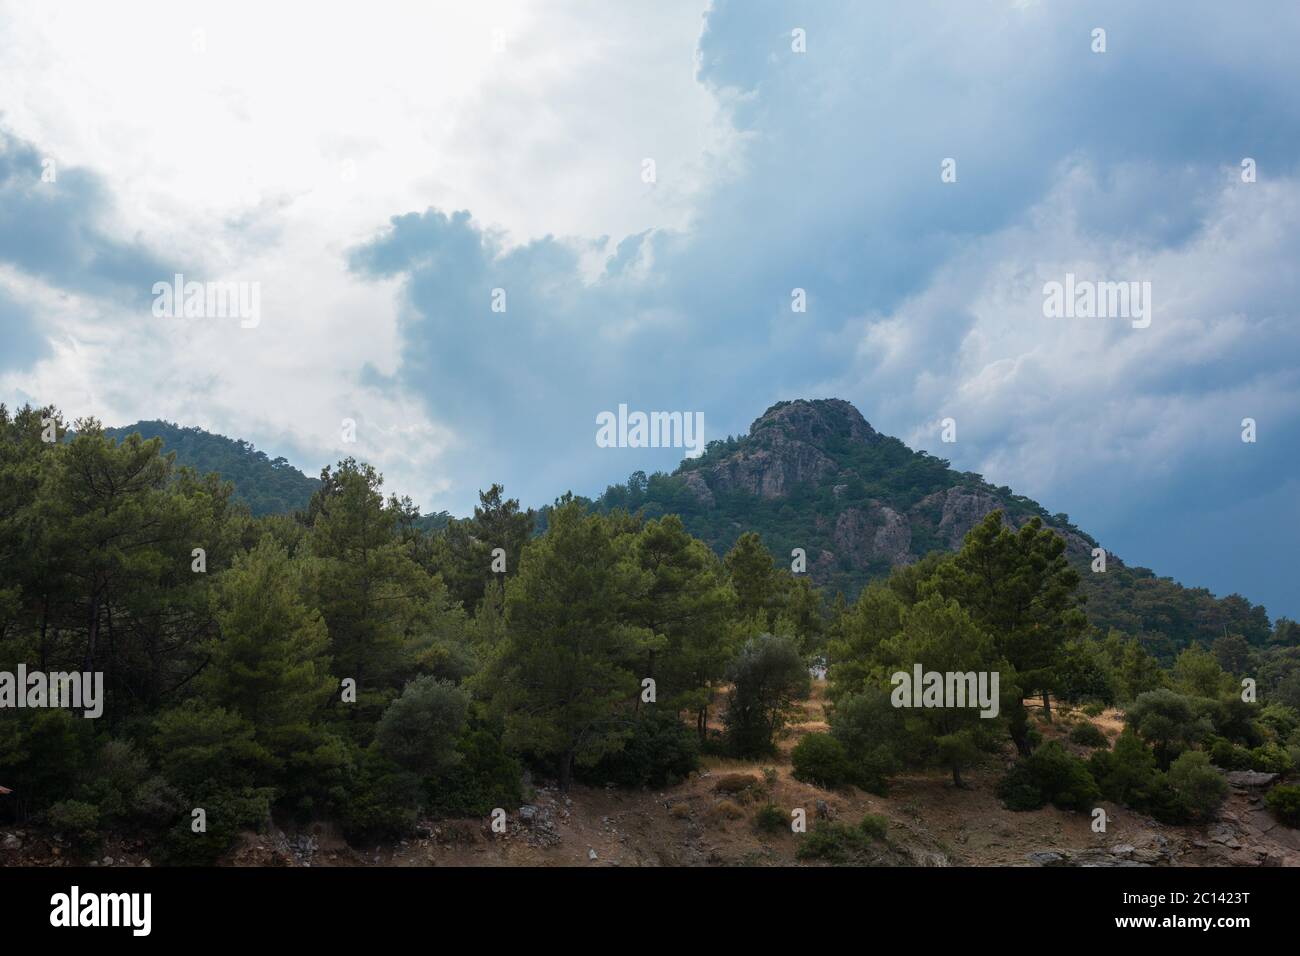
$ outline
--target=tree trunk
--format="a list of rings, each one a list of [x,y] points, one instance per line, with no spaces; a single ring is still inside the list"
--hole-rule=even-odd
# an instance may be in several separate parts
[[[961,777],[960,767],[954,765],[951,769],[954,786],[958,789],[965,789]]]
[[[99,594],[94,594],[91,599],[87,647],[82,668],[84,672],[93,672],[94,666],[99,625]]]
[[[1028,734],[1028,721],[1027,712],[1022,702],[1017,702],[1009,716],[1008,730],[1020,756],[1027,757],[1032,754],[1033,748],[1029,741]]]
[[[1046,718],[1048,722],[1052,722],[1052,714],[1050,702],[1050,694],[1048,690],[1043,690],[1042,695],[1042,700]]]
[[[562,792],[567,792],[570,788],[572,772],[573,750],[565,752],[560,758],[558,769],[559,777],[559,787]]]

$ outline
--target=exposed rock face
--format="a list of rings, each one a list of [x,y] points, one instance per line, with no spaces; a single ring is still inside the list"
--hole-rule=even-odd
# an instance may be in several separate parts
[[[869,444],[878,442],[883,439],[866,421],[858,410],[849,402],[838,399],[815,401],[802,400],[779,404],[768,410],[750,426],[751,437],[762,440],[772,435],[779,435],[789,440],[823,446],[831,439],[838,437]]]
[[[775,436],[770,443],[770,447],[741,453],[710,469],[708,473],[708,484],[719,491],[741,490],[766,499],[773,499],[785,496],[795,484],[808,481],[816,482],[837,470],[834,461],[824,453],[809,445]]]
[[[937,500],[941,502],[942,508],[939,529],[949,547],[954,549],[960,546],[966,534],[989,514],[1001,505],[998,499],[990,494],[961,487],[954,487],[922,500],[917,509],[935,504]]]
[[[832,537],[837,553],[846,553],[856,568],[865,568],[875,562],[885,560],[893,567],[910,563],[916,559],[911,552],[911,526],[907,518],[891,508],[873,500],[866,510],[853,506],[839,513],[836,519]]]
[[[715,503],[715,496],[709,486],[697,472],[688,472],[685,476],[684,480],[686,488],[706,507],[713,507]]]
[[[798,401],[774,406],[752,424],[747,448],[708,468],[688,474],[697,480],[687,485],[704,501],[698,485],[703,484],[715,491],[741,490],[769,500],[785,496],[797,483],[818,482],[840,470],[826,450],[827,444],[835,439],[872,444],[884,440],[849,402],[834,399],[816,402]]]

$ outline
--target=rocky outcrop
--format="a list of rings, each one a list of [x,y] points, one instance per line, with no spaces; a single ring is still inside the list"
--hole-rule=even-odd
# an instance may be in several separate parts
[[[739,453],[705,470],[705,482],[717,492],[743,491],[768,500],[783,497],[797,484],[804,482],[818,482],[837,470],[834,460],[814,446],[778,436],[769,441],[769,447]]]
[[[913,507],[912,513],[917,516],[939,511],[938,531],[949,548],[958,548],[968,532],[994,510],[1002,506],[1002,502],[993,495],[964,487],[956,486],[926,497]]]
[[[816,483],[839,472],[839,466],[827,449],[834,442],[876,443],[884,440],[851,404],[842,400],[779,402],[753,423],[743,448],[719,462],[686,472],[688,486],[702,501],[706,499],[701,484],[715,492],[744,491],[769,500],[787,495],[795,485],[805,482]]]
[[[832,536],[836,552],[847,554],[855,567],[861,569],[882,561],[887,561],[891,567],[908,564],[916,559],[911,550],[911,526],[907,518],[893,509],[873,500],[866,508],[850,507],[839,513],[836,518]]]
[[[703,506],[712,508],[715,504],[715,496],[704,478],[698,472],[688,472],[684,477],[685,486]]]
[[[1275,773],[1267,773],[1252,771],[1233,771],[1225,774],[1225,778],[1230,785],[1239,788],[1248,788],[1267,787],[1277,780],[1279,775]]]

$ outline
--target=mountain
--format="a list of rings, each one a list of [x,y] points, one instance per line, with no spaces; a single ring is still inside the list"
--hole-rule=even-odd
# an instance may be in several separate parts
[[[143,421],[123,427],[104,429],[107,435],[118,440],[137,432],[145,439],[162,438],[165,452],[175,452],[177,464],[191,467],[201,474],[216,473],[233,484],[236,497],[246,502],[254,515],[287,513],[306,508],[311,497],[321,483],[318,479],[307,476],[282,457],[271,459],[247,441],[233,439],[194,427],[184,427],[164,421]]]
[[[744,531],[756,530],[779,560],[788,560],[793,548],[804,548],[812,581],[852,599],[863,585],[936,550],[956,550],[969,530],[996,508],[1016,527],[1036,516],[1065,539],[1069,558],[1080,572],[1085,608],[1093,624],[1104,630],[1113,627],[1141,637],[1151,651],[1166,659],[1191,642],[1208,643],[1230,630],[1255,644],[1266,642],[1271,630],[1266,610],[1237,595],[1219,599],[1203,588],[1186,588],[1145,568],[1127,566],[1119,557],[1108,553],[1105,573],[1091,572],[1092,550],[1101,545],[1062,514],[1050,514],[1038,502],[986,482],[980,475],[952,470],[949,463],[875,431],[852,404],[838,399],[777,402],[753,423],[748,435],[711,442],[700,458],[684,461],[672,475],[635,473],[625,485],[611,486],[595,504],[604,510],[619,507],[653,516],[677,512],[689,531],[723,554]]]
[[[1091,572],[1092,549],[1100,544],[1063,514],[1051,514],[1035,501],[985,481],[980,475],[952,470],[949,463],[875,431],[850,402],[828,399],[776,403],[754,422],[747,435],[710,442],[702,456],[684,461],[672,474],[635,472],[625,485],[613,485],[593,504],[603,510],[622,508],[651,517],[678,513],[689,531],[723,555],[744,531],[756,530],[779,560],[788,560],[793,548],[804,548],[812,580],[832,595],[839,590],[852,600],[864,585],[931,552],[957,549],[969,529],[997,508],[1017,527],[1036,515],[1065,538],[1069,557],[1079,571],[1087,616],[1103,631],[1113,627],[1141,638],[1150,651],[1167,660],[1190,643],[1208,644],[1226,632],[1242,634],[1252,644],[1265,644],[1272,629],[1265,609],[1236,594],[1219,599],[1204,588],[1187,588],[1108,553],[1106,573]],[[145,438],[160,437],[179,464],[223,476],[257,516],[304,509],[319,484],[281,458],[271,459],[247,442],[162,421],[147,421],[106,431],[117,439],[138,431]],[[440,531],[451,517],[446,512],[423,516],[417,524],[425,531]],[[545,527],[546,509],[539,513],[538,531]]]

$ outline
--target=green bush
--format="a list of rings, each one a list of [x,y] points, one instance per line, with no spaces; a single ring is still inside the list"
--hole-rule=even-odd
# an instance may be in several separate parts
[[[596,785],[612,782],[621,787],[634,788],[649,787],[656,788],[679,783],[698,767],[700,749],[697,733],[672,712],[651,708],[641,712],[634,722],[631,735],[621,750],[604,756],[592,767],[576,767],[575,776]]]
[[[87,762],[93,744],[91,723],[61,708],[8,710],[0,722],[0,780],[14,792],[0,802],[0,815],[13,811],[21,819],[24,815],[38,813],[72,794]]]
[[[872,839],[863,829],[835,822],[821,822],[816,825],[813,830],[805,835],[796,852],[797,860],[819,860],[840,865],[862,862],[870,850]]]
[[[419,814],[423,785],[420,777],[401,768],[373,748],[364,752],[357,773],[334,796],[335,814],[346,838],[359,840],[388,838],[402,835],[413,828]]]
[[[207,866],[213,863],[232,846],[239,832],[243,830],[261,830],[269,818],[271,801],[275,792],[270,788],[214,788],[196,800],[190,810],[201,807],[206,813],[206,831],[197,833],[193,831],[194,819],[192,812],[185,812],[168,833],[163,844],[163,854],[168,865]]]
[[[1186,751],[1175,760],[1166,775],[1166,779],[1175,796],[1177,808],[1190,820],[1203,820],[1211,816],[1226,799],[1229,787],[1221,773],[1212,766],[1208,755],[1201,751]]]
[[[882,815],[865,814],[858,827],[870,838],[874,840],[886,840],[889,824],[888,818]]]
[[[384,756],[406,770],[423,777],[447,768],[456,761],[456,745],[466,721],[468,700],[466,692],[447,681],[426,675],[409,682],[400,696],[387,707],[375,729],[375,741]]]
[[[1147,805],[1152,793],[1157,773],[1157,762],[1154,753],[1131,729],[1126,729],[1117,739],[1112,750],[1096,750],[1089,759],[1088,767],[1104,798],[1140,809]]]
[[[466,732],[456,746],[460,759],[453,767],[431,781],[428,807],[431,812],[445,816],[479,816],[487,814],[496,808],[516,808],[522,801],[522,766],[504,748],[498,736],[484,727]]]
[[[1208,742],[1210,759],[1213,764],[1227,770],[1244,770],[1249,768],[1251,763],[1251,752],[1222,737],[1216,737]]]
[[[1274,743],[1268,743],[1253,749],[1249,753],[1249,768],[1259,772],[1284,774],[1293,769],[1292,759],[1286,748]]]
[[[1069,735],[1069,740],[1078,745],[1091,748],[1107,747],[1109,743],[1108,739],[1102,730],[1090,722],[1081,722],[1072,729]]]
[[[843,745],[849,762],[850,782],[870,792],[883,795],[887,791],[888,778],[902,768],[904,755],[908,749],[906,742],[907,737],[900,709],[892,706],[889,692],[869,690],[862,693],[848,695],[839,699],[830,715],[831,734]]]
[[[1268,793],[1265,800],[1267,806],[1281,822],[1292,828],[1300,828],[1300,786],[1294,785],[1280,785],[1272,788]]]
[[[1085,764],[1070,754],[1056,741],[1051,741],[1016,763],[999,784],[999,795],[1010,810],[1020,811],[1037,809],[1049,802],[1061,809],[1083,812],[1091,809],[1101,795],[1097,785]]]
[[[1258,722],[1269,730],[1278,741],[1285,741],[1300,728],[1300,714],[1293,708],[1280,703],[1270,703],[1263,708],[1258,717]]]
[[[774,804],[769,803],[759,808],[755,816],[755,826],[759,831],[767,833],[778,833],[788,829],[789,823],[786,813]]]
[[[77,850],[88,853],[98,846],[102,838],[99,830],[100,816],[99,807],[79,800],[65,800],[52,805],[45,815],[48,825],[68,838]]]
[[[848,756],[841,742],[827,733],[813,733],[805,736],[792,750],[791,757],[794,778],[824,788],[836,787],[845,782],[850,775]]]

